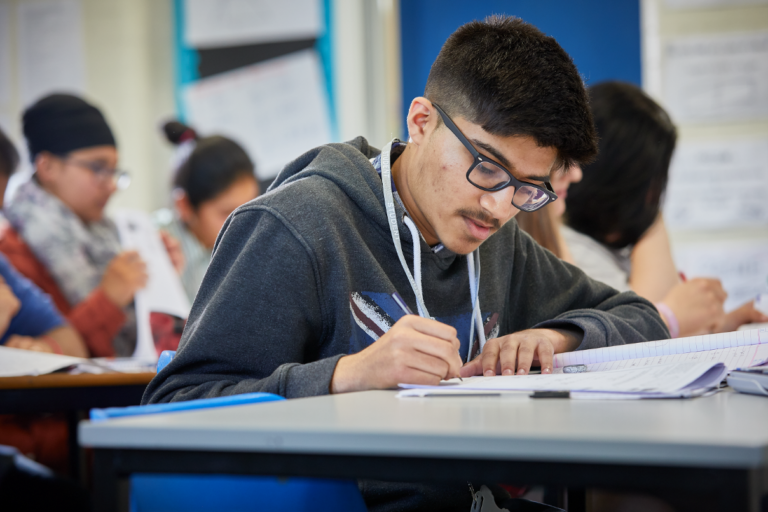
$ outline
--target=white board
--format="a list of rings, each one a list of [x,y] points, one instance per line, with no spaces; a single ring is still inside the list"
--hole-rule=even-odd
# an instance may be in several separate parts
[[[85,62],[82,37],[81,6],[78,0],[37,0],[19,3],[17,7],[18,23],[18,55],[20,100],[24,106],[31,104],[42,96],[54,92],[84,92],[86,83],[85,72]]]
[[[681,143],[676,150],[670,169],[670,176],[664,208],[664,215],[669,228],[673,230],[710,230],[768,225],[768,139],[695,142]]]
[[[731,121],[768,118],[768,32],[746,34],[699,36],[670,41],[664,48],[664,103],[676,123],[719,121]]]
[[[281,57],[201,80],[187,87],[183,92],[188,122],[203,135],[219,134],[229,137],[243,145],[256,165],[256,175],[263,180],[273,178],[285,164],[311,148],[331,142],[330,114],[319,59],[315,50],[304,50]]]
[[[725,306],[726,311],[730,311],[753,299],[760,293],[768,293],[768,241],[745,241],[691,243],[675,247],[674,255],[677,268],[685,274],[687,278],[700,277],[714,277],[720,279],[728,296]]]
[[[295,0],[285,1],[263,0],[184,0],[184,41],[188,46],[196,48],[213,48],[279,41],[309,39],[316,38],[323,30],[322,12],[320,0]]]

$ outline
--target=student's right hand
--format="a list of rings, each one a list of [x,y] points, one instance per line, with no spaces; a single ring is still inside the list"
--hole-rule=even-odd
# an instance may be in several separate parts
[[[126,251],[119,254],[109,262],[101,281],[100,286],[109,299],[119,307],[124,307],[132,302],[136,291],[145,287],[148,277],[145,264],[136,251]]]
[[[402,383],[436,385],[442,380],[458,376],[462,363],[458,352],[460,345],[455,328],[437,321],[413,315],[406,315],[399,320],[380,338],[361,352],[343,357],[339,360],[332,378],[330,386],[331,393],[393,388]]]
[[[662,301],[673,311],[678,321],[680,332],[679,336],[683,337],[718,332],[726,319],[723,307],[727,295],[718,279],[702,278],[695,278],[674,286]]]
[[[43,340],[39,340],[35,338],[26,336],[12,335],[7,341],[5,347],[49,353],[55,353],[50,344]]]
[[[0,276],[0,335],[2,335],[8,328],[12,319],[18,312],[21,307],[21,304],[19,300],[14,294],[10,286]]]

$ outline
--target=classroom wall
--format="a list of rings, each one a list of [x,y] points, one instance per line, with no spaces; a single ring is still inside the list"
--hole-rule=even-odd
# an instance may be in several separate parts
[[[162,140],[157,126],[160,120],[174,115],[172,43],[173,33],[171,0],[64,0],[79,5],[84,68],[84,88],[79,92],[102,109],[116,135],[120,153],[120,166],[131,173],[133,183],[127,190],[118,192],[110,203],[110,210],[125,206],[150,211],[168,202],[168,166],[172,151]],[[8,100],[0,103],[0,125],[13,136],[18,146],[22,145],[20,115],[24,108],[20,87],[18,6],[22,4],[54,5],[62,0],[0,0],[0,14],[5,13],[8,28],[6,53],[10,58],[10,92]]]

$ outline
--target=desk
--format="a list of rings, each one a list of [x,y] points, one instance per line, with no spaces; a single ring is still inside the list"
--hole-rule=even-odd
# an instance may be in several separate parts
[[[98,511],[127,509],[125,478],[132,472],[229,473],[419,481],[433,480],[454,481],[478,480],[565,486],[572,488],[598,487],[642,491],[678,489],[699,492],[719,491],[720,509],[758,511],[760,497],[768,491],[768,402],[763,398],[728,392],[692,400],[621,401],[533,400],[524,396],[397,399],[391,391],[373,391],[225,408],[119,419],[101,423],[80,423],[80,443],[95,448],[95,498]]]
[[[139,404],[146,386],[156,373],[115,373],[70,375],[65,373],[55,373],[36,376],[8,377],[0,377],[0,414],[39,413],[49,413],[64,412],[67,416],[69,432],[70,471],[73,478],[80,476],[81,461],[78,456],[77,425],[82,413],[92,408],[111,407],[119,407]]]

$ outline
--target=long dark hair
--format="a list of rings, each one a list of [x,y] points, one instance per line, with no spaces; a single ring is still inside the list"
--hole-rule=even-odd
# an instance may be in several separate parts
[[[637,242],[657,218],[662,196],[667,184],[669,164],[676,144],[676,130],[667,113],[660,106],[637,87],[631,84],[618,82],[606,82],[589,87],[589,95],[599,139],[599,155],[594,162],[583,167],[583,179],[570,187],[566,204],[566,224],[609,247],[622,248]]]
[[[177,121],[171,121],[162,126],[166,137],[172,143],[178,145],[190,140],[196,140],[194,148],[177,169],[173,183],[174,187],[184,191],[192,207],[196,210],[203,202],[213,199],[242,177],[249,176],[255,180],[253,163],[243,148],[231,139],[221,136],[199,137],[193,129]]]
[[[6,177],[11,176],[14,172],[19,163],[19,155],[14,145],[0,128],[0,175]]]

